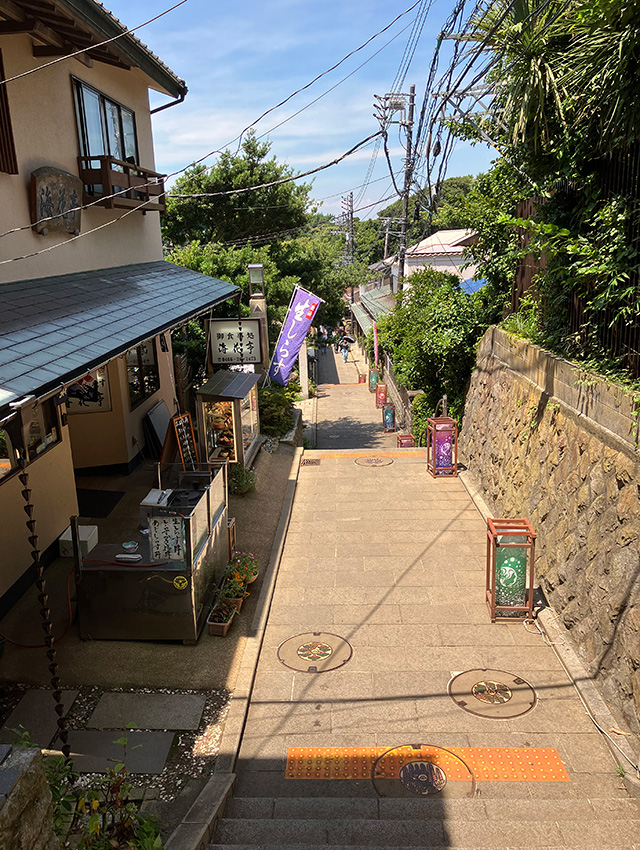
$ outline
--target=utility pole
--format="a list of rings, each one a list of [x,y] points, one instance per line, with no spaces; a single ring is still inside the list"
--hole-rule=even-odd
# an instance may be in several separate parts
[[[403,290],[403,285],[402,281],[405,273],[406,239],[408,224],[408,217],[409,197],[412,178],[412,142],[414,111],[415,93],[415,85],[410,85],[409,104],[407,120],[405,124],[407,136],[405,165],[404,174],[404,184],[402,196],[402,217],[398,252],[399,268],[398,291]]]
[[[354,261],[355,250],[354,233],[353,191],[349,195],[342,198],[342,206],[344,210],[345,234],[345,247],[344,260],[345,266],[351,266]],[[352,284],[350,288],[350,303],[354,304],[354,289]]]

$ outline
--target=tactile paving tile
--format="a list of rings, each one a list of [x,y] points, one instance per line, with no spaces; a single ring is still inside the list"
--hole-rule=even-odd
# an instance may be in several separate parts
[[[546,782],[570,782],[569,777],[556,749],[550,748],[451,747],[450,752],[460,757],[471,769],[477,781]],[[387,747],[351,748],[288,748],[286,775],[287,779],[370,779],[377,759],[392,748]],[[458,760],[446,756],[440,748],[421,747],[421,754],[429,753],[429,759],[443,768],[451,781],[465,781],[469,779],[469,774]],[[416,758],[415,748],[397,748],[384,761],[384,776],[389,779],[398,778],[400,768]]]

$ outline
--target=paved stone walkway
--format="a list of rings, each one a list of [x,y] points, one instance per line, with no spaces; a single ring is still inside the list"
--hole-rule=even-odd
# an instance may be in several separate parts
[[[606,745],[594,727],[550,645],[520,624],[491,625],[484,602],[485,524],[459,479],[434,479],[426,474],[424,456],[416,450],[393,450],[391,439],[374,430],[379,413],[365,385],[350,384],[349,364],[336,367],[340,386],[332,386],[329,360],[318,396],[318,449],[304,454],[296,495],[237,764],[236,791],[214,833],[211,848],[417,847],[486,848],[640,848],[640,820],[636,801],[629,797]],[[404,744],[449,748],[554,748],[564,764],[568,781],[479,781],[474,795],[469,782],[449,781],[437,795],[398,797],[405,787],[397,780],[381,797],[370,778],[324,779],[327,762],[310,762],[312,775],[319,765],[319,778],[286,778],[289,748],[393,748]],[[506,682],[525,680],[536,690],[537,704],[525,714],[505,719],[478,716],[461,709],[448,694],[448,682],[458,673],[476,669],[478,682],[487,678],[486,669],[502,671]],[[310,633],[330,644],[334,634],[351,644],[352,658],[337,669],[316,673],[288,668],[277,655],[285,640]],[[377,449],[386,465],[366,465]]]

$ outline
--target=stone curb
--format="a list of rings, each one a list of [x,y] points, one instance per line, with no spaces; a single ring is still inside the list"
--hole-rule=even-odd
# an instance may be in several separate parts
[[[612,727],[620,727],[621,723],[616,721],[586,668],[571,644],[571,637],[552,608],[544,608],[537,612],[537,619],[555,654],[577,691],[588,713],[598,726],[606,732]],[[638,764],[638,760],[626,738],[615,742],[623,753],[617,750],[605,734],[606,742],[615,761],[625,772],[624,783],[630,794],[640,797],[640,777],[633,776],[633,769],[622,753],[634,764]],[[477,483],[469,472],[465,471],[458,475],[476,508],[485,521],[492,513],[482,495]],[[629,731],[625,725],[623,731]]]
[[[259,656],[263,640],[292,508],[303,449],[297,448],[294,455],[281,513],[272,548],[266,574],[268,578],[263,583],[251,629],[252,634],[247,639],[227,717],[225,721],[218,754],[213,774],[183,820],[173,832],[166,843],[165,850],[199,850],[211,839],[217,818],[221,816],[228,797],[232,794],[235,781],[234,770],[248,709]]]

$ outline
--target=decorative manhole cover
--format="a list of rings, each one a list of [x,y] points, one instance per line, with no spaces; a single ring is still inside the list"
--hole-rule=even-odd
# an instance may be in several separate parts
[[[537,697],[534,688],[522,678],[504,671],[481,669],[475,669],[458,674],[451,679],[448,685],[449,694],[456,704],[467,712],[481,717],[497,719],[507,719],[523,715],[535,708]]]
[[[359,465],[373,467],[379,467],[393,464],[393,459],[388,457],[371,456],[356,458],[355,463]]]
[[[429,745],[402,745],[388,750],[378,757],[372,769],[372,781],[377,794],[382,797],[423,797],[437,795],[445,791],[449,795],[448,780],[454,780],[454,787],[450,793],[455,796],[474,796],[476,789],[476,780],[472,771],[468,765],[457,753],[440,747]]]
[[[286,640],[278,647],[277,654],[281,663],[291,669],[302,672],[313,673],[319,673],[339,668],[349,661],[353,651],[351,646],[345,639],[330,633],[315,632],[296,635]]]
[[[413,761],[403,766],[400,771],[400,780],[405,787],[411,792],[416,795],[425,796],[437,793],[443,790],[447,783],[447,776],[443,769],[429,762],[419,761]]]

